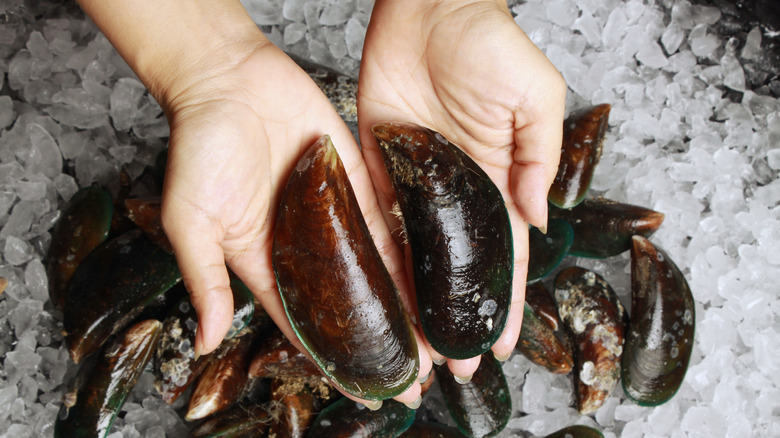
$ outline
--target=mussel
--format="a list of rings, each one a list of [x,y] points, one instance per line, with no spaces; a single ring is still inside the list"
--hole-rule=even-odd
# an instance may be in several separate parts
[[[573,266],[559,272],[555,280],[555,295],[560,316],[573,334],[576,354],[575,381],[575,390],[578,410],[583,414],[592,414],[598,410],[617,384],[620,377],[620,360],[623,350],[627,320],[627,315],[616,294],[603,277],[585,268]]]
[[[664,251],[642,236],[634,236],[631,251],[631,279],[632,299],[631,316],[622,359],[621,376],[624,391],[629,398],[643,406],[655,406],[666,402],[677,392],[685,376],[693,347],[695,314],[694,302],[688,283],[676,265]]]
[[[297,336],[324,374],[343,390],[362,399],[379,400],[391,398],[403,392],[413,384],[419,371],[419,356],[410,321],[402,306],[399,294],[372,239],[339,156],[329,137],[324,136],[305,152],[294,169],[284,190],[277,217],[272,252],[272,264],[286,313]]]
[[[448,358],[463,359],[477,356],[490,349],[505,328],[511,299],[513,260],[512,231],[502,195],[487,175],[468,155],[434,131],[411,124],[382,123],[374,126],[372,131],[378,141],[390,179],[395,190],[412,256],[412,269],[421,325],[428,340],[434,349]]]
[[[564,121],[561,156],[557,174],[548,194],[548,200],[557,207],[564,208],[570,208],[582,202],[590,186],[594,173],[595,168],[601,157],[603,143],[608,123],[608,118],[611,108],[610,104],[602,104],[575,111]]]

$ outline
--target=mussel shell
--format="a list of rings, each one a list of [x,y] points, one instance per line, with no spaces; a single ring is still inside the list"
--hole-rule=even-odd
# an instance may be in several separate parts
[[[320,404],[318,399],[307,385],[292,385],[283,379],[274,379],[271,386],[272,401],[282,406],[280,414],[270,426],[269,435],[278,438],[303,438],[315,419]]]
[[[688,283],[676,265],[663,250],[655,246],[646,237],[634,236],[631,251],[631,272],[632,304],[631,317],[622,360],[622,382],[624,391],[628,397],[643,406],[654,406],[664,403],[673,397],[681,385],[688,367],[694,340],[695,312],[694,301]]]
[[[155,320],[145,320],[129,328],[105,349],[77,393],[75,404],[63,404],[54,426],[54,437],[61,438],[102,437],[106,436],[117,414],[151,357],[158,339],[162,324]]]
[[[329,138],[325,135],[304,153],[294,170],[283,193],[276,222],[272,253],[272,263],[286,313],[297,336],[325,375],[346,392],[363,399],[378,400],[391,398],[403,392],[413,384],[419,371],[419,356],[410,321],[402,306],[399,294],[372,239],[341,161]]]
[[[149,238],[168,252],[173,253],[172,247],[162,227],[161,213],[162,203],[160,196],[150,198],[129,198],[124,201],[125,213],[130,220],[142,230],[146,233]]]
[[[504,429],[512,413],[512,407],[509,389],[500,362],[494,358],[492,354],[484,354],[481,358],[480,364],[469,382],[461,384],[456,381],[446,365],[438,365],[434,366],[444,399],[451,415],[460,430],[468,436],[479,438],[494,436]]]
[[[345,397],[327,407],[316,417],[312,426],[307,434],[308,438],[394,438],[410,427],[415,417],[415,411],[394,400],[385,400],[378,410],[373,411]]]
[[[548,435],[544,438],[604,438],[603,433],[591,427],[583,425],[574,425],[559,430]]]
[[[608,123],[608,118],[611,107],[608,103],[577,110],[568,116],[564,122],[563,131],[563,140],[558,171],[548,194],[548,201],[561,208],[570,208],[580,203],[584,198],[590,186],[596,166],[600,159],[602,152],[602,147]]]
[[[421,325],[428,341],[435,350],[448,358],[463,359],[477,356],[490,349],[503,331],[508,316],[511,299],[513,261],[512,232],[502,194],[483,170],[467,155],[436,132],[415,125],[383,123],[371,128],[378,141],[401,210],[407,238],[411,248],[413,276]]]
[[[197,315],[194,308],[191,304],[189,297],[184,297],[166,318],[163,323],[162,335],[156,349],[154,362],[155,386],[162,399],[168,404],[172,404],[199,376],[214,357],[214,355],[205,355],[196,358],[194,348],[197,329]]]
[[[181,280],[181,276],[175,258],[152,242],[138,230],[133,230],[106,242],[87,256],[75,272],[69,284],[63,315],[65,336],[72,359],[77,362],[84,357],[97,351],[110,336],[123,328],[143,311],[144,307]]]
[[[529,360],[555,374],[568,374],[574,364],[572,344],[558,317],[558,311],[554,308],[549,310],[543,309],[544,303],[538,309],[532,304],[540,302],[540,295],[545,294],[552,303],[552,298],[542,283],[535,283],[526,287],[526,300],[523,312],[523,322],[516,348]]]
[[[268,411],[268,405],[260,405],[252,403],[236,405],[227,410],[212,416],[192,430],[190,437],[195,438],[210,438],[214,437],[227,438],[240,438],[263,437],[272,419]]]
[[[49,283],[49,291],[52,302],[59,310],[63,309],[65,304],[67,287],[71,278],[78,267],[86,257],[90,253],[108,238],[114,210],[111,195],[104,189],[97,186],[90,186],[77,191],[63,209],[63,214],[53,229],[51,241],[46,260],[46,267]]]
[[[319,368],[313,363],[288,340],[281,331],[277,330],[266,337],[254,351],[249,370],[250,378],[308,377],[321,376]]]
[[[627,322],[627,315],[616,294],[604,278],[592,271],[577,266],[567,268],[559,272],[555,281],[555,296],[561,318],[573,334],[576,354],[575,381],[575,390],[578,410],[583,414],[593,414],[599,409],[618,383],[620,376],[620,360],[623,350]]]
[[[634,234],[649,237],[660,227],[665,214],[639,206],[621,203],[602,198],[594,199],[586,199],[578,205],[570,209],[560,209],[552,205],[549,209],[550,218],[557,218],[567,221],[573,228],[574,236],[570,254],[581,257],[604,258],[615,256],[629,250],[631,246],[631,238]]]
[[[552,219],[548,221],[547,233],[543,234],[539,229],[534,227],[529,230],[529,259],[528,266],[527,283],[533,283],[545,277],[557,267],[568,253],[572,245],[574,238],[574,233],[570,224],[565,221],[558,219]]]

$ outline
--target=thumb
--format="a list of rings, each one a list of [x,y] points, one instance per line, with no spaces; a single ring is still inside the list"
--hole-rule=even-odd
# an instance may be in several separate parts
[[[211,220],[193,215],[180,215],[175,207],[167,207],[163,203],[163,225],[174,251],[186,287],[190,294],[190,300],[198,316],[198,325],[194,349],[196,355],[207,354],[215,350],[220,344],[231,326],[233,311],[233,299],[228,272],[225,263],[224,252],[220,244],[221,238],[214,232],[215,226]],[[182,220],[182,216],[186,216],[186,220]]]

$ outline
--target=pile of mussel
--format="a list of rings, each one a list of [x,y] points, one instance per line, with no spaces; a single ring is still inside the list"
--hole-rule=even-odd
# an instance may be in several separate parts
[[[313,437],[487,437],[501,432],[512,413],[510,392],[500,364],[488,351],[505,326],[511,294],[513,251],[510,225],[501,195],[483,171],[468,156],[437,133],[418,126],[386,123],[373,127],[397,196],[411,253],[420,324],[434,348],[451,358],[483,357],[471,381],[459,384],[445,366],[435,366],[423,389],[438,384],[456,427],[419,421],[413,409],[391,400],[419,378],[418,348],[396,289],[373,243],[338,154],[326,135],[306,151],[291,174],[278,210],[272,253],[273,267],[286,313],[307,354],[298,351],[281,333],[238,278],[231,278],[235,313],[232,328],[215,354],[196,356],[194,346],[197,318],[160,225],[160,198],[129,199],[126,183],[115,200],[101,187],[85,187],[70,199],[54,229],[46,265],[52,303],[63,312],[64,337],[71,357],[81,368],[64,398],[55,426],[56,437],[94,437],[107,435],[123,403],[143,370],[152,369],[159,395],[167,404],[188,396],[182,414],[192,425],[192,437],[308,436]],[[523,327],[517,351],[551,372],[573,374],[577,408],[585,415],[596,411],[620,380],[627,396],[641,405],[656,405],[671,399],[683,380],[693,343],[694,306],[687,282],[669,257],[646,238],[659,227],[664,215],[644,208],[585,197],[602,145],[610,106],[601,105],[572,114],[564,124],[565,137],[560,170],[550,194],[550,221],[546,234],[530,229],[530,262]],[[631,252],[632,317],[600,274],[578,267],[557,268],[565,255],[606,258],[626,251]],[[316,66],[304,66],[326,89],[343,94],[355,89],[349,79]],[[586,426],[572,426],[548,436],[596,437],[602,433]],[[371,411],[343,396],[333,388],[366,400],[385,400],[380,409]],[[354,96],[339,95],[337,109],[354,112]],[[553,294],[544,287],[543,278],[556,270]]]

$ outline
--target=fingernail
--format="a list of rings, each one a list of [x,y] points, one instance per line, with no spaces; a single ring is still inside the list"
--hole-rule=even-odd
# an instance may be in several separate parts
[[[448,360],[445,358],[441,359],[433,359],[433,363],[437,365],[443,365]]]
[[[363,402],[364,406],[370,410],[375,411],[381,408],[384,401],[380,400],[375,400],[377,401],[369,401]]]
[[[511,354],[511,353],[504,355],[496,355],[494,352],[494,358],[500,362],[504,362],[508,360],[510,358]]]
[[[419,378],[419,383],[423,384],[424,383],[429,379],[432,372],[432,369],[428,374]]]
[[[197,361],[201,355],[202,349],[201,344],[197,338],[196,339],[194,349],[194,361]]]
[[[409,403],[405,403],[406,406],[410,409],[415,410],[419,408],[421,406],[422,400],[421,396],[418,396],[414,401]]]
[[[458,376],[454,376],[455,381],[460,384],[462,385],[470,382],[472,378],[473,374],[468,376],[462,377]]]

